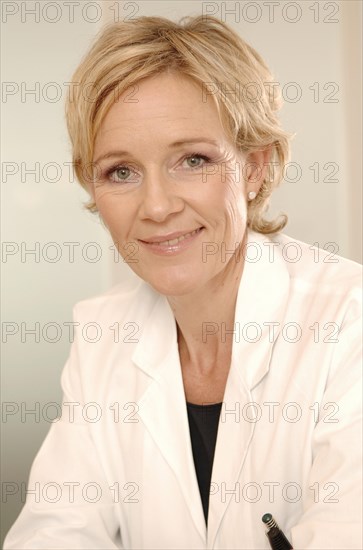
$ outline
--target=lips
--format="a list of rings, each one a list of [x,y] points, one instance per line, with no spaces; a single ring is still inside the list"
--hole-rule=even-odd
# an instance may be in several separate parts
[[[196,229],[185,233],[178,232],[180,233],[174,233],[164,237],[160,236],[152,237],[146,240],[140,240],[145,243],[150,244],[156,244],[160,246],[172,246],[177,244],[187,238],[191,237],[200,231],[201,231],[202,227]],[[164,238],[168,236],[170,238]]]

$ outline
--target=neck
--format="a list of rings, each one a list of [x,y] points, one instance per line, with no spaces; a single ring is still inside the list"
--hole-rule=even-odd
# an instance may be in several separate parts
[[[239,254],[233,255],[223,270],[219,273],[202,288],[195,292],[181,296],[168,296],[167,298],[176,319],[180,358],[184,364],[201,374],[211,374],[223,361],[229,364],[234,334],[230,332],[234,329],[235,311],[238,290],[244,267],[245,248],[247,239],[247,230]]]

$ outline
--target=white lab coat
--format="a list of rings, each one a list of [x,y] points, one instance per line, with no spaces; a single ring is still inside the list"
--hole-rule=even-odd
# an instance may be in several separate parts
[[[235,328],[231,365],[224,395],[213,466],[208,524],[206,528],[194,465],[177,343],[176,323],[166,298],[137,278],[126,286],[121,283],[103,295],[77,303],[74,309],[74,322],[79,323],[62,376],[64,399],[62,418],[53,424],[33,464],[29,482],[30,493],[21,514],[7,535],[4,549],[184,549],[269,549],[261,516],[270,511],[296,549],[361,549],[361,499],[360,408],[361,268],[357,263],[338,257],[281,234],[270,237],[249,231],[248,253],[236,303]],[[209,323],[206,330],[219,328]]]

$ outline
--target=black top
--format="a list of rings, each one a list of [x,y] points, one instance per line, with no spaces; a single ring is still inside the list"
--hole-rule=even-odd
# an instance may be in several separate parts
[[[200,405],[187,403],[187,408],[191,440],[194,462],[204,513],[206,525],[208,520],[209,497],[211,477],[220,414],[222,403],[218,403],[210,405]]]

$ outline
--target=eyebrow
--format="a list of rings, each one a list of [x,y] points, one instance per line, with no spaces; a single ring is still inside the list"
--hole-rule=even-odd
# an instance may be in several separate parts
[[[168,145],[168,149],[179,147],[183,145],[203,142],[213,144],[211,145],[219,146],[219,142],[214,139],[202,137],[198,137],[198,138],[179,140]],[[96,164],[105,159],[126,155],[130,155],[129,151],[115,150],[107,153],[98,157],[94,163]]]

